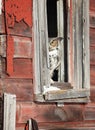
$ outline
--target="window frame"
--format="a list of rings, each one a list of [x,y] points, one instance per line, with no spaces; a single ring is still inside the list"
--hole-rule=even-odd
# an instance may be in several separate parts
[[[89,52],[90,54],[89,43],[89,0],[68,0],[68,32],[67,36],[68,42],[68,52],[67,50],[68,58],[68,83],[70,83],[73,87],[73,89],[67,90],[65,91],[64,89],[57,91],[52,91],[44,93],[44,87],[49,86],[50,86],[49,67],[49,57],[48,52],[49,54],[48,45],[48,41],[47,22],[46,3],[47,0],[42,0],[40,3],[40,0],[33,0],[33,50],[33,68],[34,72],[33,73],[33,77],[34,101],[43,102],[77,102],[75,103],[82,102],[87,102],[89,101],[90,91],[90,59]],[[63,87],[66,85],[64,82]],[[63,0],[58,0],[61,1]]]

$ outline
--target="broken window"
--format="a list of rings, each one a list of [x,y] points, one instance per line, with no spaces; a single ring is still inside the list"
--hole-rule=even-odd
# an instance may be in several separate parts
[[[34,58],[34,91],[35,99],[36,101],[45,102],[87,102],[89,98],[90,80],[90,75],[89,50],[89,0],[42,0],[40,3],[40,0],[36,0],[34,1],[33,2],[33,30]]]

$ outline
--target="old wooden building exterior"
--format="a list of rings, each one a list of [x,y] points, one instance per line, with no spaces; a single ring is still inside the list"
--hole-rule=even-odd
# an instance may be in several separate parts
[[[14,130],[31,130],[29,129],[37,130],[37,124],[40,130],[67,130],[65,129],[74,130],[82,129],[89,130],[95,129],[95,63],[95,37],[94,39],[95,31],[95,0],[0,0],[0,98],[1,96],[0,105],[0,130],[13,130],[14,125],[15,126]],[[57,81],[53,76],[55,82],[52,86],[58,89],[54,90],[46,91],[50,86],[51,88],[50,77],[50,72],[49,53],[48,44],[50,39],[56,40],[56,38],[61,38],[63,44],[60,45],[61,50],[62,50],[60,67],[57,72]],[[29,123],[31,118],[32,123],[33,124]],[[33,126],[34,124],[34,128],[29,128]],[[16,110],[16,116],[14,115]]]

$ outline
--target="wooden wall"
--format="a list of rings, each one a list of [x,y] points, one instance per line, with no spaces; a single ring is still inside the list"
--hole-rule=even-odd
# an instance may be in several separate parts
[[[33,79],[32,74],[33,76],[32,59],[32,37],[31,33],[32,27],[32,15],[31,17],[32,8],[31,10],[32,5],[31,0],[24,1],[22,0],[17,0],[14,4],[14,1],[8,0],[4,3],[6,12],[3,10],[2,16],[1,14],[0,17],[2,19],[2,23],[0,19],[0,35],[4,35],[3,36],[3,40],[0,39],[1,45],[4,47],[6,40],[4,37],[7,34],[12,36],[14,47],[14,52],[13,57],[9,57],[11,58],[11,62],[13,62],[13,68],[14,72],[10,76],[6,71],[10,72],[10,68],[7,68],[7,64],[9,64],[9,61],[6,62],[7,54],[2,53],[2,57],[1,61],[3,65],[2,66],[2,72],[0,71],[1,76],[0,83],[0,93],[2,96],[2,93],[6,92],[16,94],[17,98],[16,119],[16,130],[24,130],[25,128],[25,124],[29,118],[33,118],[34,119],[38,122],[39,126],[39,128],[43,128],[45,130],[56,129],[54,130],[65,129],[65,130],[68,128],[72,129],[76,128],[77,130],[80,128],[85,128],[86,130],[91,128],[95,128],[95,0],[90,0],[90,9],[89,13],[90,19],[90,63],[91,72],[90,74],[91,82],[91,98],[90,96],[91,101],[87,104],[66,104],[65,103],[63,107],[58,107],[57,105],[53,103],[48,104],[34,103],[33,100]],[[4,24],[8,24],[9,25],[5,28]],[[27,7],[29,7],[27,11],[26,4],[26,3],[28,4]],[[30,15],[30,18],[26,17]],[[18,41],[17,39],[18,36]],[[25,46],[27,45],[28,47]],[[18,50],[20,51],[15,51]]]

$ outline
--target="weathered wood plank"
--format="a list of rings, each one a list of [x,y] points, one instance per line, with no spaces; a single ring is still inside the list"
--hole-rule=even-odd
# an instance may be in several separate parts
[[[83,105],[78,104],[74,105],[76,104],[64,104],[64,106],[60,107],[57,106],[56,103],[35,103],[27,102],[29,103],[22,102],[18,102],[17,105],[17,123],[26,123],[28,119],[32,118],[38,122],[50,122],[48,123],[53,122],[51,123],[55,122],[58,123],[56,122],[69,121],[74,121],[78,120],[76,121],[81,120],[82,122],[83,118]]]
[[[94,0],[90,0],[90,11],[93,11],[94,13],[95,9],[95,1]]]
[[[81,0],[73,0],[73,6],[72,4],[73,8],[73,33],[72,31],[73,35],[73,42],[74,54],[73,52],[74,61],[72,61],[74,65],[74,87],[79,88],[81,89],[83,85],[83,71],[82,66],[83,62],[82,60],[83,54],[82,49],[83,51],[83,44],[82,42],[83,32],[82,28],[83,30],[83,23],[82,25],[83,21],[82,20],[83,14],[82,9],[83,11],[83,1]]]
[[[15,94],[16,96],[17,101],[24,102],[30,102],[28,101],[32,102],[33,100],[33,84],[31,79],[1,79],[0,82],[0,94],[2,95],[4,92],[7,93]]]
[[[94,28],[90,28],[90,46],[95,46],[95,29]]]
[[[95,130],[95,121],[76,121],[74,122],[62,122],[54,123],[56,122],[52,123],[40,123],[38,124],[40,129],[43,130],[43,129],[48,130]]]
[[[3,128],[3,99],[4,98],[0,97],[0,129],[2,130]]]
[[[3,2],[4,4],[3,0],[0,0],[0,34],[5,34],[5,23],[4,12],[3,8],[4,10],[4,6]]]
[[[33,2],[33,51],[34,49],[33,57],[34,57],[33,61],[33,65],[34,73],[33,75],[34,79],[33,77],[34,81],[34,89],[35,93],[41,93],[41,89],[40,84],[41,84],[40,79],[40,67],[39,54],[40,54],[39,49],[39,43],[40,45],[39,40],[39,34],[38,27],[39,29],[38,16],[39,18],[38,13],[38,1],[36,0],[34,1]],[[37,49],[37,53],[36,51]]]
[[[69,97],[71,98],[65,98],[59,97],[56,93],[57,98],[53,97],[53,95],[52,93],[53,100],[48,99],[50,100],[46,100],[44,99],[46,97],[43,95],[34,95],[36,100],[37,101],[41,103],[53,103],[51,102],[55,103],[53,102],[58,103],[78,103],[76,104],[81,103],[86,103],[90,101],[90,98],[89,97],[85,97],[81,98],[83,97],[75,98],[77,97],[73,98]],[[43,98],[43,97],[44,97],[44,98]]]
[[[90,12],[90,28],[94,28],[95,30],[95,16],[94,12]]]
[[[72,89],[68,90],[59,90],[55,91],[57,90],[53,91],[49,91],[44,94],[45,101],[46,100],[56,100],[61,99],[59,100],[64,99],[77,98],[84,97],[88,97],[89,93],[89,90],[82,89],[84,90],[80,89],[79,90],[77,89]]]
[[[90,73],[91,81],[90,81],[92,86],[94,86],[95,84],[95,65],[91,65],[90,68]]]
[[[46,0],[42,0],[42,2],[39,1],[41,0],[38,0],[39,2],[38,1],[39,5],[39,28],[40,38],[39,36],[40,44],[40,58],[39,56],[40,60],[40,74],[41,78],[40,76],[41,84],[42,88],[41,88],[43,91],[43,86],[49,85],[49,77],[50,79],[49,74],[49,69],[47,67],[47,59],[48,61],[47,57],[49,56],[46,56],[50,54],[47,52],[48,48],[46,48],[48,43],[48,38],[47,23],[47,15],[46,8],[47,10],[46,4]]]
[[[95,46],[90,46],[90,65],[93,65],[94,67],[95,63]]]
[[[3,130],[15,130],[16,118],[16,96],[14,95],[9,94],[5,93],[4,94],[4,113],[3,126]]]
[[[58,37],[62,37],[63,39],[64,35],[64,8],[63,4],[64,6],[64,1],[63,0],[59,0],[58,2],[57,0],[57,23]],[[65,76],[64,71],[64,48],[65,50],[64,45],[64,38],[61,42],[60,46],[61,50],[61,62],[58,75],[58,81],[64,81],[65,77],[63,76]]]
[[[14,36],[10,36],[13,38],[14,46],[14,53],[13,57],[16,58],[32,58],[32,39],[27,37]],[[0,54],[2,57],[6,57],[6,50],[7,46],[6,41],[7,43],[6,39],[7,41],[6,36],[7,35],[1,35],[0,38]]]
[[[42,86],[49,84],[48,82],[49,82],[48,76],[44,76],[47,75],[48,75],[49,71],[48,73],[48,67],[47,69],[48,64],[47,59],[48,61],[47,56],[48,58],[47,53],[48,47],[46,50],[47,44],[47,37],[48,39],[47,34],[47,27],[46,10],[46,0],[42,0],[42,2],[39,1],[41,0],[36,0],[34,1],[33,2],[33,36],[34,36],[33,40],[34,46],[33,44],[34,48],[33,49],[35,50],[33,55],[34,57],[33,64],[34,62],[34,93],[41,93],[43,89]]]
[[[90,88],[90,61],[89,52],[90,54],[89,49],[89,0],[88,1],[83,0],[77,1],[79,0],[73,0],[73,26],[72,24],[73,32],[73,54],[72,61],[74,65],[74,87],[82,89],[80,88]]]
[[[84,116],[84,120],[95,120],[95,104],[94,103],[90,103],[85,106]]]
[[[24,78],[29,79],[33,79],[33,66],[32,68],[33,63],[31,59],[23,58],[17,58],[13,59],[13,65],[14,63],[13,70],[13,74],[9,76],[6,71],[6,59],[1,57],[1,68],[2,66],[1,71],[0,75],[1,74],[0,76],[3,78],[21,78],[19,79],[23,78],[26,79]]]
[[[89,41],[90,43],[89,38],[89,0],[83,0],[83,88],[90,88],[90,46]]]

